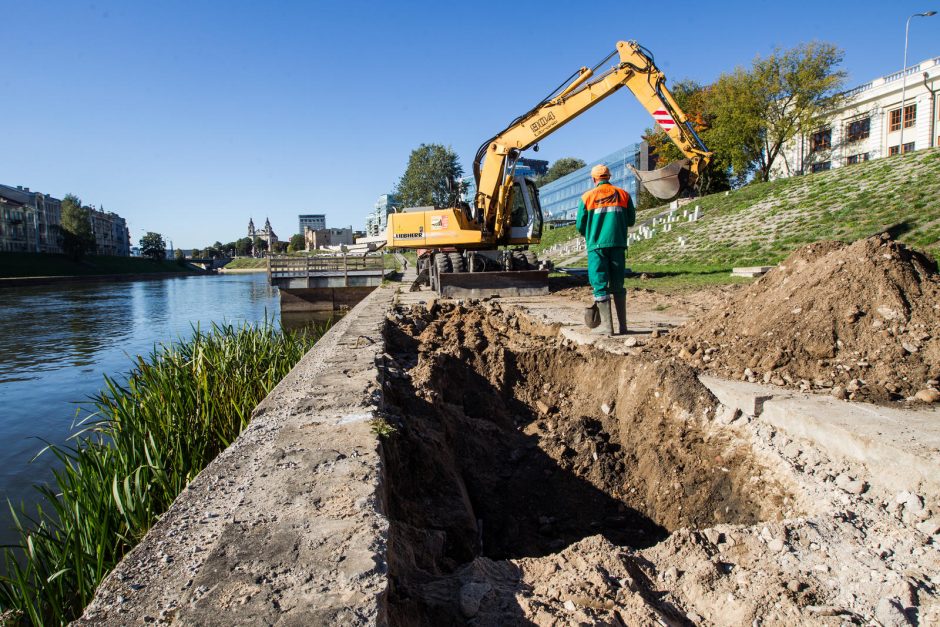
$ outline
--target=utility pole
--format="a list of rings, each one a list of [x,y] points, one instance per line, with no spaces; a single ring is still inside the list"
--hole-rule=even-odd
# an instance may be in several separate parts
[[[899,146],[898,155],[904,154],[904,142],[903,142],[905,122],[906,77],[909,30],[910,22],[913,17],[929,17],[935,15],[936,11],[931,10],[923,13],[916,13],[908,17],[906,22],[905,35],[904,58],[902,68],[902,92],[900,112],[900,127]]]

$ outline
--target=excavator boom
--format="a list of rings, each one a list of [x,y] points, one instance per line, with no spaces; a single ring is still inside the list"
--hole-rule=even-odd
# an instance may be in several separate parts
[[[575,79],[557,94],[547,98],[480,147],[474,163],[478,191],[475,201],[477,213],[482,218],[484,229],[494,230],[498,241],[508,223],[507,207],[499,202],[501,191],[507,183],[506,176],[507,168],[525,149],[529,148],[623,87],[627,87],[657,122],[685,156],[688,162],[674,169],[689,173],[687,184],[691,185],[712,156],[667,88],[664,74],[656,67],[652,55],[635,41],[619,41],[614,53],[592,69],[582,68]],[[634,171],[650,192],[661,198],[673,197],[679,190],[679,171],[655,174]],[[598,74],[594,71],[616,55],[620,63]]]

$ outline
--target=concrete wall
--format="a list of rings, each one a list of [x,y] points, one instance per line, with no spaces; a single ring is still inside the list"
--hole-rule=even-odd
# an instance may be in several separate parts
[[[251,424],[234,443],[198,475],[141,542],[103,582],[77,625],[167,624],[230,625],[282,624],[291,625],[380,624],[384,622],[384,595],[387,584],[386,544],[388,523],[381,511],[380,453],[369,422],[377,413],[380,386],[376,364],[384,352],[382,333],[386,309],[397,285],[378,289],[336,324],[254,411]]]

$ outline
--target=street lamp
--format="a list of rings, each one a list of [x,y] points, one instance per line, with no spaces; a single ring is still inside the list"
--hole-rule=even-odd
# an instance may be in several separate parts
[[[904,150],[904,145],[903,140],[905,121],[906,72],[907,64],[908,38],[910,22],[913,17],[929,17],[935,15],[936,11],[931,10],[923,13],[916,13],[908,17],[906,22],[905,35],[904,60],[902,67],[902,95],[900,113],[900,125],[899,148],[898,155],[903,154]]]

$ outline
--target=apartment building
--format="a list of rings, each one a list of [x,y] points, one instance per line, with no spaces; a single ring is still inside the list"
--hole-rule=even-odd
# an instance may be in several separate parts
[[[902,71],[876,78],[846,92],[847,102],[831,116],[829,122],[798,137],[786,146],[772,172],[772,179],[832,169],[870,160],[940,145],[940,132],[937,125],[940,120],[940,56],[925,60]],[[901,110],[902,90],[904,94],[904,110]]]

